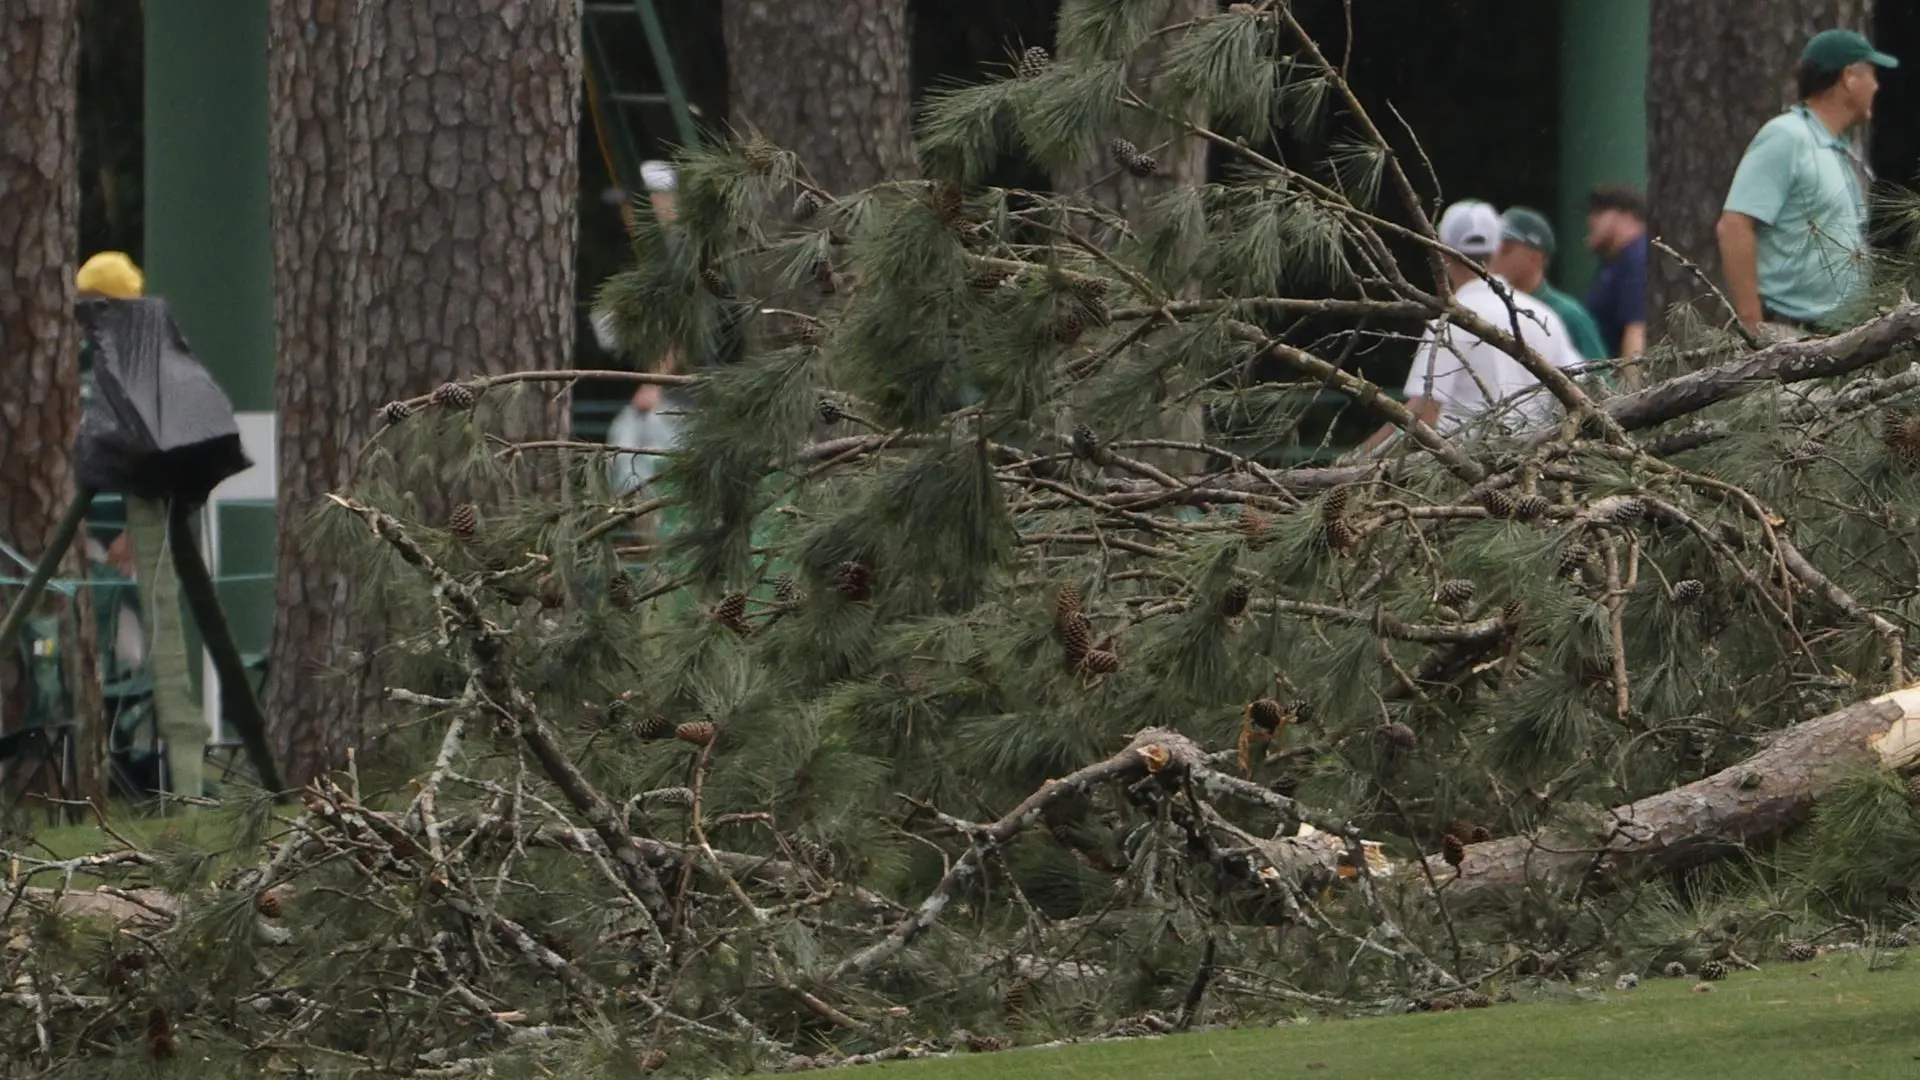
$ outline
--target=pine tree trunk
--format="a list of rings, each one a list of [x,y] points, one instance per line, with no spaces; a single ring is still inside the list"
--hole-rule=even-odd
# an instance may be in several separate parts
[[[36,560],[53,543],[58,523],[74,496],[71,455],[80,413],[79,333],[72,307],[79,206],[76,85],[79,35],[75,0],[0,0],[0,346],[10,390],[0,400],[0,539]],[[104,748],[90,610],[84,591],[64,620],[83,632],[75,642],[68,677],[80,723],[77,792],[104,805]],[[0,701],[9,717],[20,716],[22,677],[16,648],[0,658]],[[63,565],[62,576],[76,577],[84,563],[77,543]]]
[[[304,783],[377,735],[382,690],[367,660],[380,631],[355,617],[352,576],[303,546],[304,523],[324,494],[342,483],[385,401],[423,393],[452,378],[567,365],[572,339],[580,52],[579,6],[528,0],[431,0],[401,5],[362,0],[274,0],[271,57],[280,477],[277,609],[269,713],[289,783]],[[558,407],[527,423],[557,421]]]
[[[1795,100],[1793,69],[1808,37],[1834,25],[1866,30],[1871,13],[1868,0],[1689,0],[1685,3],[1653,4],[1647,94],[1649,157],[1649,231],[1700,266],[1717,285],[1721,282],[1714,228],[1737,164],[1757,128]],[[1669,305],[1694,301],[1712,322],[1732,317],[1686,270],[1655,251],[1650,269],[1650,320],[1659,325]]]
[[[1920,685],[1879,696],[1785,729],[1762,751],[1740,763],[1683,787],[1608,810],[1609,825],[1586,835],[1560,828],[1469,845],[1457,872],[1436,855],[1428,860],[1433,876],[1451,902],[1506,894],[1533,881],[1605,889],[1768,844],[1807,819],[1817,801],[1853,771],[1878,767],[1905,773],[1920,765]]]
[[[739,131],[756,130],[780,147],[796,152],[816,183],[838,194],[916,173],[911,145],[908,4],[903,0],[730,0],[721,9],[728,62],[731,123]]]
[[[1138,131],[1111,134],[1133,136],[1140,151],[1152,155],[1158,168],[1151,176],[1137,177],[1114,161],[1107,140],[1088,148],[1087,156],[1073,168],[1060,171],[1053,183],[1061,193],[1081,194],[1126,220],[1138,222],[1145,204],[1154,197],[1182,186],[1203,184],[1207,178],[1207,144],[1185,135],[1173,135],[1171,141],[1144,140]],[[1205,440],[1204,410],[1197,402],[1163,410],[1158,438],[1188,442]],[[1143,90],[1179,32],[1164,33],[1138,51],[1129,65],[1129,81]],[[1178,476],[1197,473],[1205,467],[1200,454],[1155,449],[1139,452],[1139,457]],[[1214,13],[1219,7],[1213,0],[1162,0],[1164,9],[1158,24],[1167,28]],[[1188,388],[1172,384],[1166,388],[1169,397],[1178,395]],[[1110,246],[1117,237],[1094,236],[1095,242]],[[1206,118],[1197,112],[1189,118],[1203,124]]]

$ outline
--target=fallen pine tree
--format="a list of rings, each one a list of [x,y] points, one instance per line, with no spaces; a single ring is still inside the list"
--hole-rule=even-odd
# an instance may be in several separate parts
[[[682,159],[676,221],[636,224],[633,267],[606,286],[595,322],[638,359],[678,350],[699,376],[544,371],[457,381],[397,402],[308,537],[342,568],[379,647],[338,657],[349,689],[293,672],[315,696],[385,687],[385,736],[331,775],[306,777],[290,817],[265,793],[223,799],[231,837],[78,861],[13,850],[0,1039],[34,1070],[191,1055],[213,1073],[699,1075],[890,1058],[947,1048],[1397,1007],[1709,946],[1672,924],[1743,902],[1699,868],[1782,842],[1859,772],[1910,766],[1909,681],[1920,557],[1911,540],[1920,471],[1911,252],[1889,252],[1852,328],[1806,342],[1750,343],[1710,308],[1642,358],[1651,384],[1629,395],[1560,371],[1452,301],[1424,196],[1285,5],[1252,4],[1154,32],[1129,5],[1068,5],[1059,58],[1029,51],[1016,76],[935,94],[920,135],[924,178],[835,193],[811,183],[797,155],[750,136]],[[1432,429],[1386,390],[1405,375],[1408,338],[1432,317],[1466,324],[1538,376],[1554,421],[1535,430]],[[681,385],[697,402],[655,488],[613,491],[608,458],[658,450],[499,434],[520,400],[593,375]],[[1062,169],[1093,149],[1153,192],[1122,207],[994,183],[1003,154]],[[1889,919],[1920,869],[1895,860],[1886,880],[1843,895],[1814,873],[1783,885],[1792,935],[1839,917]],[[1289,467],[1289,453],[1331,442],[1342,410],[1404,430],[1392,451],[1359,465]],[[1293,165],[1261,149],[1276,109],[1304,123],[1337,101],[1341,139]],[[1235,163],[1218,182],[1162,178],[1158,146],[1208,144]],[[1153,36],[1170,43],[1145,77],[1124,60]],[[81,875],[114,879],[83,900]]]

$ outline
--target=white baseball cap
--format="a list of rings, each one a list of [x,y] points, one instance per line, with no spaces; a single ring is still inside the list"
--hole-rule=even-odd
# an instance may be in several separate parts
[[[1481,257],[1492,255],[1499,247],[1502,236],[1502,223],[1498,211],[1489,203],[1477,200],[1463,200],[1446,207],[1438,226],[1439,239],[1442,243],[1468,256]]]
[[[674,191],[677,185],[675,168],[668,162],[655,160],[643,161],[641,167],[643,182],[648,191],[656,193]]]

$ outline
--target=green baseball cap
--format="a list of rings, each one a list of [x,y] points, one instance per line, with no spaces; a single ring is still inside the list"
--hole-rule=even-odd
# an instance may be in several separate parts
[[[1502,235],[1504,239],[1513,241],[1535,248],[1550,257],[1555,253],[1556,244],[1554,231],[1544,215],[1530,208],[1518,206],[1509,209],[1501,215]]]
[[[1801,61],[1823,71],[1837,71],[1857,62],[1865,61],[1882,68],[1898,68],[1898,59],[1875,49],[1866,37],[1854,31],[1830,28],[1813,36],[1806,45],[1801,56]]]

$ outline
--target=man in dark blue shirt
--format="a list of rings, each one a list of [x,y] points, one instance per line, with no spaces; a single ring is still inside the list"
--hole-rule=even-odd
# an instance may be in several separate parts
[[[1638,192],[1625,187],[1605,186],[1596,189],[1589,198],[1587,246],[1603,261],[1585,297],[1585,305],[1596,321],[1609,354],[1622,360],[1621,374],[1628,390],[1640,385],[1638,363],[1631,363],[1646,347],[1649,238],[1646,234],[1644,201]]]

